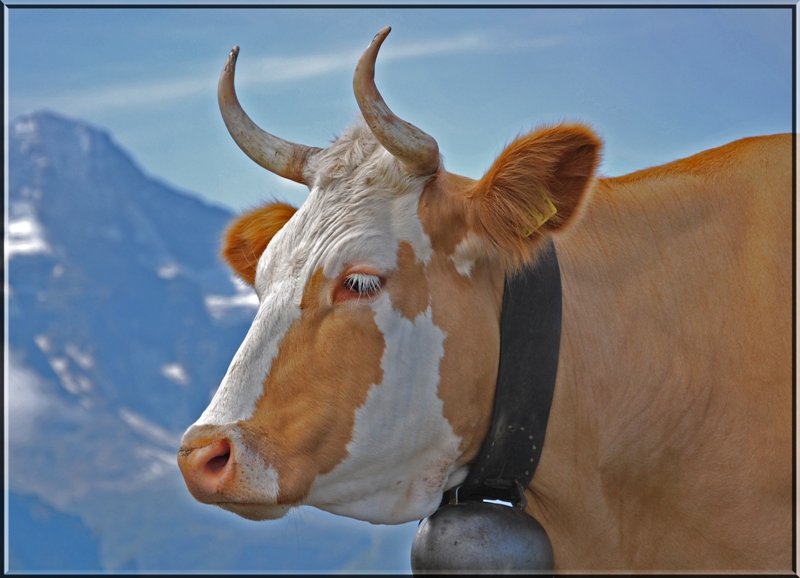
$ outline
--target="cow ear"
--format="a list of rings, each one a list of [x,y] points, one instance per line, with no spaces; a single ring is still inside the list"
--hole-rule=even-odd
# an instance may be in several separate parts
[[[503,151],[483,178],[478,181],[469,195],[472,215],[470,228],[487,243],[495,256],[500,258],[508,268],[516,268],[531,260],[543,235],[561,229],[574,218],[594,176],[599,160],[601,142],[591,129],[581,125],[565,124],[536,130],[515,140]]]
[[[285,224],[298,209],[287,204],[274,202],[242,214],[235,220],[231,224],[224,233],[222,254],[234,271],[252,286],[255,281],[256,267],[260,257],[273,237]]]

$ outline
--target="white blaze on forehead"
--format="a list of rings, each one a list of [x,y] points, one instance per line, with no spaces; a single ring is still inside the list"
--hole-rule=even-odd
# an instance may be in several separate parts
[[[430,514],[437,507],[460,454],[460,437],[456,436],[444,415],[444,404],[437,394],[439,379],[439,366],[444,353],[445,333],[433,323],[431,307],[411,322],[393,309],[388,295],[384,294],[373,303],[377,325],[384,336],[386,347],[381,363],[384,374],[382,383],[373,385],[363,406],[356,410],[353,437],[347,447],[348,455],[333,471],[316,479],[305,503],[330,512],[376,523],[399,523],[419,519]]]
[[[359,168],[369,176],[361,175],[333,190],[314,187],[307,203],[309,207],[301,217],[306,223],[304,229],[325,232],[302,239],[309,247],[308,253],[310,274],[321,266],[324,274],[329,279],[338,277],[346,264],[367,264],[385,273],[397,267],[397,249],[401,241],[409,243],[421,262],[428,262],[432,254],[431,241],[425,233],[418,215],[419,200],[426,179],[404,175],[397,175],[398,169],[394,160],[384,150],[372,159],[371,165]]]
[[[325,152],[313,158],[309,170],[315,172],[311,194],[301,210],[309,208],[302,217],[306,229],[318,231],[313,239],[306,239],[314,245],[310,252],[312,273],[322,266],[326,277],[333,278],[339,275],[344,264],[363,261],[386,272],[396,268],[397,248],[401,241],[406,241],[412,246],[419,260],[427,263],[432,254],[431,241],[425,233],[418,215],[419,198],[429,177],[411,176],[393,156],[379,145],[370,131],[362,122],[356,122]]]

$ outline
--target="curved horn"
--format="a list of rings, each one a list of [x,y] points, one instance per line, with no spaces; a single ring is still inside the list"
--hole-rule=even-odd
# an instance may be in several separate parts
[[[438,146],[434,138],[413,125],[397,117],[386,105],[374,82],[375,61],[381,45],[391,30],[388,25],[378,33],[361,57],[355,69],[353,84],[356,99],[365,120],[378,141],[410,170],[417,175],[430,175],[437,171],[440,162]]]
[[[221,113],[226,126],[237,145],[257,164],[278,175],[303,184],[307,184],[303,175],[303,170],[309,157],[322,149],[292,143],[270,134],[258,127],[243,110],[235,93],[234,82],[235,66],[240,47],[235,46],[230,53],[220,76],[218,87],[218,99]]]

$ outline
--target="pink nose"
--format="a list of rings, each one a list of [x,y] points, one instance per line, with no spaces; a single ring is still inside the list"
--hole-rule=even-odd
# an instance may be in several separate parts
[[[199,502],[210,503],[220,501],[219,495],[223,485],[233,468],[231,457],[232,447],[229,439],[224,438],[205,443],[201,442],[184,445],[180,450],[178,456],[178,464],[190,492]]]

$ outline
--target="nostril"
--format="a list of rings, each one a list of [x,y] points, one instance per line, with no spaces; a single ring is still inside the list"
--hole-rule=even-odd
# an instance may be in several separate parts
[[[201,456],[198,465],[202,467],[202,471],[207,475],[217,476],[221,474],[230,461],[231,451],[231,446],[230,441],[224,438],[216,441],[202,449]]]
[[[222,490],[224,484],[229,482],[236,456],[232,442],[228,439],[223,437],[210,442],[199,439],[189,440],[189,443],[180,450],[178,458],[178,464],[189,489],[193,496],[202,502],[211,503]],[[191,446],[192,441],[198,445]]]
[[[205,468],[209,473],[213,473],[215,474],[224,469],[228,462],[230,457],[230,451],[212,458],[205,464]]]

